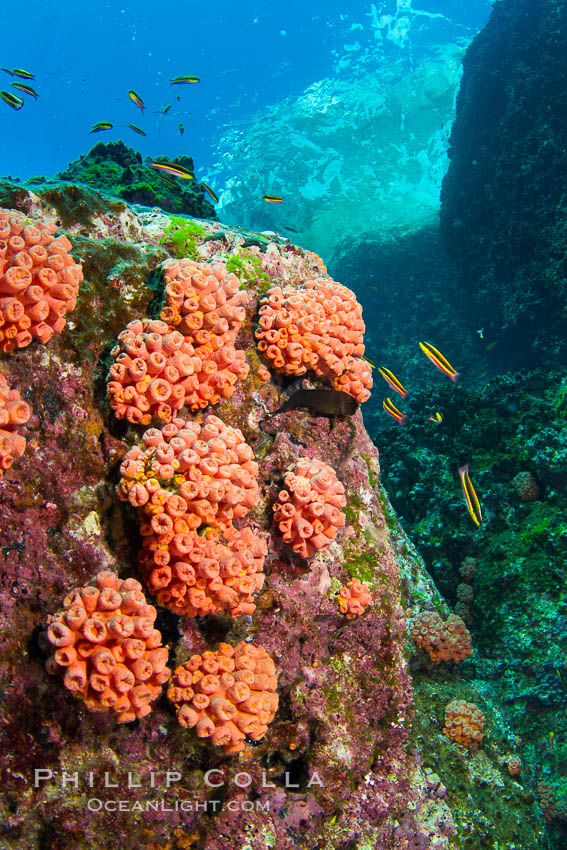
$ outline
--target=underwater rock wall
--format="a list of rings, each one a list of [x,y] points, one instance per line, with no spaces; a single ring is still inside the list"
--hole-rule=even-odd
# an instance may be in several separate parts
[[[446,146],[464,47],[451,41],[449,34],[466,35],[467,30],[446,22],[447,32],[437,20],[415,18],[407,22],[399,12],[400,44],[395,46],[385,40],[391,52],[383,59],[382,32],[388,30],[385,22],[375,21],[376,41],[367,51],[357,50],[338,62],[335,74],[314,83],[298,95],[267,107],[253,121],[227,128],[218,142],[217,162],[210,178],[221,187],[219,211],[223,220],[255,229],[296,232],[298,241],[323,255],[329,265],[368,231],[384,242],[437,221],[441,181],[447,165]],[[428,47],[409,48],[408,31],[414,25]],[[268,205],[261,200],[266,192],[283,197],[283,205]]]
[[[0,481],[1,626],[2,718],[1,840],[7,848],[194,848],[221,850],[237,847],[266,848],[450,848],[464,834],[472,847],[515,839],[519,846],[542,847],[530,809],[532,799],[506,768],[515,752],[493,699],[449,667],[435,665],[413,647],[404,620],[429,610],[449,613],[400,527],[381,486],[377,452],[364,427],[361,411],[335,421],[295,409],[263,422],[293,383],[267,379],[254,342],[257,303],[272,284],[293,285],[325,275],[321,260],[279,238],[232,229],[215,222],[174,221],[158,209],[133,207],[85,188],[49,184],[29,190],[5,182],[0,204],[64,227],[84,274],[77,303],[60,337],[3,356],[0,365],[10,387],[17,387],[33,413],[21,430],[28,446]],[[139,441],[143,428],[113,419],[104,390],[116,337],[130,320],[157,316],[163,304],[163,280],[156,267],[178,250],[192,261],[221,261],[239,278],[250,299],[236,345],[245,352],[251,372],[213,412],[228,425],[242,430],[258,464],[259,502],[246,519],[259,534],[269,533],[266,580],[253,614],[233,619],[225,614],[190,620],[159,606],[156,622],[172,668],[220,644],[254,641],[274,658],[278,680],[279,709],[264,738],[232,757],[178,725],[173,708],[161,694],[147,717],[117,725],[109,713],[93,713],[47,670],[42,630],[68,593],[108,569],[135,588],[142,529],[132,508],[115,494],[123,458]],[[272,512],[286,471],[304,456],[331,465],[346,492],[345,527],[307,562],[292,553],[273,526]],[[485,721],[482,747],[449,743],[443,720],[453,723],[456,710]],[[354,579],[367,583],[372,599],[366,610],[348,618],[338,592]],[[437,674],[413,693],[406,660],[409,650]],[[475,782],[490,793],[470,794]],[[119,812],[111,808],[116,799],[126,801]],[[460,701],[448,716],[447,704]],[[34,769],[46,771],[34,782]]]
[[[457,101],[457,115],[450,138],[450,165],[442,187],[441,229],[448,249],[460,267],[460,284],[469,301],[478,326],[486,328],[491,338],[501,339],[503,363],[511,369],[538,364],[564,363],[567,356],[567,326],[564,307],[565,295],[567,219],[563,175],[567,169],[565,139],[567,132],[567,77],[565,67],[567,44],[567,18],[564,4],[555,0],[503,0],[495,4],[489,22],[470,44],[463,61],[463,75]]]

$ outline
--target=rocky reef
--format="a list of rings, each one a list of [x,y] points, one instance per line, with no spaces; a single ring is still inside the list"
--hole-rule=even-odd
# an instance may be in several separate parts
[[[441,229],[448,249],[460,267],[460,286],[467,299],[477,327],[483,327],[503,344],[502,362],[511,369],[540,365],[552,358],[555,364],[566,362],[565,277],[565,245],[567,225],[563,182],[557,178],[567,169],[567,157],[564,142],[567,126],[565,54],[567,47],[567,23],[563,4],[554,0],[503,0],[495,5],[488,24],[471,43],[463,60],[463,75],[457,101],[457,116],[450,136],[450,165],[442,187]]]
[[[206,196],[206,192],[199,180],[178,181],[151,170],[144,162],[141,155],[121,141],[107,143],[99,142],[87,153],[68,165],[64,171],[56,175],[56,179],[88,185],[129,202],[159,207],[166,211],[185,214],[200,218],[216,219],[215,208]],[[193,158],[182,155],[171,160],[165,157],[155,157],[159,161],[170,162],[181,166],[190,172],[194,172]]]
[[[61,183],[24,187],[5,181],[0,188],[0,205],[63,228],[84,275],[76,305],[60,335],[2,356],[1,371],[31,409],[31,418],[20,427],[28,446],[0,481],[2,733],[1,838],[6,848],[200,848],[214,850],[233,848],[430,848],[518,846],[544,848],[530,790],[507,765],[517,755],[516,742],[494,694],[470,674],[472,661],[437,664],[413,644],[407,622],[427,610],[450,614],[400,525],[382,486],[378,454],[365,429],[361,411],[335,419],[299,409],[265,420],[299,384],[297,378],[268,373],[255,341],[258,304],[273,286],[295,286],[326,275],[321,260],[273,234],[245,232],[216,223],[169,216],[160,209],[129,205],[94,189]],[[137,594],[138,556],[145,533],[131,504],[116,497],[123,459],[138,443],[146,426],[114,418],[105,391],[117,337],[130,321],[164,316],[164,277],[159,264],[178,255],[199,263],[219,263],[238,278],[248,304],[234,345],[245,353],[249,371],[212,410],[225,425],[240,430],[257,463],[258,496],[245,521],[268,541],[264,583],[251,613],[233,617],[222,611],[190,619],[158,604],[155,626],[169,655],[168,666],[198,670],[211,653],[244,641],[263,648],[274,661],[279,707],[264,736],[232,755],[180,725],[164,691],[131,722],[116,723],[110,712],[93,712],[45,668],[48,653],[42,635],[49,615],[60,610],[65,596],[111,570]],[[344,521],[307,560],[294,552],[282,538],[272,516],[287,470],[313,462],[331,467],[345,491]],[[469,710],[483,741],[475,749],[443,734],[447,705],[456,701],[460,711]],[[371,599],[347,616],[338,593],[356,578],[367,586]],[[202,413],[184,413],[201,424]],[[414,685],[407,662],[413,655]]]

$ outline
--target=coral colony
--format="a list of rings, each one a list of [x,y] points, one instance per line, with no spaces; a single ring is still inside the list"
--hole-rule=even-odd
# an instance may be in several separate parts
[[[189,618],[225,611],[234,617],[255,612],[254,596],[263,588],[266,539],[247,526],[233,525],[259,503],[258,466],[241,432],[210,413],[203,421],[176,416],[183,406],[195,412],[232,395],[237,381],[250,373],[244,351],[234,348],[249,297],[223,263],[199,263],[185,259],[165,261],[161,269],[165,285],[161,318],[131,320],[113,349],[106,390],[115,416],[138,426],[161,420],[162,428],[150,428],[123,458],[117,496],[137,509],[143,545],[138,559],[142,577],[159,604]],[[46,669],[62,676],[64,685],[91,710],[112,712],[121,724],[146,716],[169,676],[168,653],[154,624],[158,611],[146,601],[140,582],[100,571],[91,584],[70,591],[61,611],[49,616],[42,643],[52,650]],[[364,352],[362,312],[353,293],[331,280],[308,280],[302,290],[272,288],[260,310],[259,347],[273,367],[289,374],[302,374],[309,368],[361,402],[369,396],[370,368],[359,356]],[[221,643],[217,651],[196,655],[174,672],[168,691],[180,723],[231,754],[243,749],[246,736],[255,741],[264,736],[278,706],[274,662],[263,648],[242,642],[235,647]],[[31,223],[21,213],[0,212],[3,263],[2,336],[4,353],[29,345],[34,335],[45,343],[65,326],[65,314],[75,306],[83,269],[68,256],[71,244],[64,236],[54,239],[55,224]],[[296,555],[306,559],[329,545],[345,522],[345,490],[330,465],[306,456],[289,468],[272,511],[282,538]],[[12,429],[29,421],[30,409],[0,376],[2,430],[2,466],[6,470],[24,451],[26,440]],[[356,579],[341,590],[340,608],[350,618],[362,613],[371,600],[368,588]]]
[[[6,469],[11,467],[15,459],[20,458],[25,449],[26,441],[24,437],[16,430],[27,423],[31,415],[29,405],[21,399],[19,391],[10,389],[4,375],[0,372],[0,479]]]
[[[32,221],[20,213],[2,209],[0,215],[0,348],[5,354],[28,346],[34,337],[46,344],[55,332],[60,334],[66,323],[65,315],[75,308],[79,285],[83,278],[82,267],[74,262],[69,252],[72,247],[71,243],[64,235],[54,239],[55,224]]]

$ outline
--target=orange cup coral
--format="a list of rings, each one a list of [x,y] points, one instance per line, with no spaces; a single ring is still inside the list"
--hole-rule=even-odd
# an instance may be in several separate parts
[[[472,648],[471,635],[464,622],[460,617],[452,614],[444,622],[437,612],[424,612],[416,617],[411,624],[411,636],[418,647],[426,650],[433,662],[449,661],[457,663],[472,655]]]
[[[75,589],[64,600],[63,609],[48,618],[46,638],[53,651],[46,665],[49,672],[62,674],[65,686],[92,711],[111,711],[119,723],[126,723],[151,713],[151,703],[159,695],[162,685],[169,679],[168,650],[161,644],[161,633],[154,628],[157,610],[147,603],[140,583],[132,579],[120,580],[112,571],[101,571],[89,585]]]
[[[306,558],[329,545],[345,522],[345,515],[341,509],[346,505],[344,486],[339,482],[335,472],[331,467],[319,460],[303,457],[287,470],[284,480],[284,488],[279,492],[277,502],[273,505],[274,517],[284,540],[296,554]]]
[[[11,467],[15,459],[21,457],[25,449],[26,441],[24,437],[17,433],[17,428],[28,422],[31,414],[29,405],[22,400],[18,391],[10,389],[4,375],[0,372],[0,479],[4,471]]]
[[[170,331],[179,331],[193,346],[196,354],[202,361],[202,368],[198,374],[199,386],[187,397],[186,404],[191,410],[198,410],[232,395],[237,380],[247,377],[249,370],[244,351],[234,347],[235,340],[245,318],[245,308],[248,303],[247,291],[240,290],[240,282],[234,274],[227,272],[225,264],[220,262],[206,263],[197,263],[189,259],[171,259],[164,262],[162,266],[165,283],[165,304],[159,317],[167,324]]]
[[[361,403],[369,398],[372,385],[371,365],[363,359],[365,326],[362,317],[362,309],[353,292],[346,287],[330,279],[318,278],[306,282],[298,289],[291,287],[272,287],[262,301],[259,311],[259,327],[255,333],[259,349],[274,370],[289,375],[301,375],[310,370],[320,377],[326,377],[336,389],[349,393]]]
[[[346,586],[341,586],[338,596],[338,603],[340,612],[346,615],[347,619],[351,619],[363,613],[370,603],[371,599],[371,595],[368,586],[357,578],[353,578],[348,582]]]
[[[137,510],[142,522],[143,547],[139,557],[144,580],[161,604],[190,617],[226,611],[235,616],[255,611],[253,597],[264,583],[263,564],[267,549],[265,540],[247,528],[239,530],[233,527],[233,520],[243,518],[259,500],[258,467],[241,431],[226,425],[211,413],[202,423],[176,418],[162,429],[150,429],[141,437],[146,449],[135,446],[126,455],[121,466],[122,478],[117,489],[119,498],[130,502]]]
[[[445,721],[443,733],[449,739],[472,750],[476,749],[483,739],[483,731],[485,718],[482,712],[475,704],[460,700],[453,700],[445,707]]]
[[[60,333],[65,325],[65,315],[75,307],[80,282],[83,278],[81,265],[75,263],[69,253],[72,245],[65,235],[56,238],[52,235],[57,229],[54,223],[45,224],[31,219],[16,211],[0,208],[0,350],[6,353],[28,346],[34,336],[46,344],[54,333]]]
[[[225,754],[232,754],[243,750],[246,737],[258,742],[265,734],[278,708],[277,681],[274,662],[263,648],[242,641],[235,647],[222,642],[216,651],[207,651],[200,655],[193,655],[186,664],[175,669],[166,695],[177,709],[177,719],[182,726],[195,729],[200,738],[210,738],[213,745],[222,747]]]

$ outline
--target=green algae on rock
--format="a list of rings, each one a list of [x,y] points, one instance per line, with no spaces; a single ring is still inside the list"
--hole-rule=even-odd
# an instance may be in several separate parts
[[[166,211],[185,214],[199,218],[216,219],[216,214],[213,205],[207,200],[205,192],[197,179],[189,181],[166,181],[145,165],[141,155],[121,141],[107,143],[99,142],[86,154],[82,156],[57,175],[58,179],[92,186],[110,195],[114,195],[132,203],[137,203],[149,206],[157,206]],[[182,156],[167,161],[182,166],[192,173],[194,169],[191,157]]]

